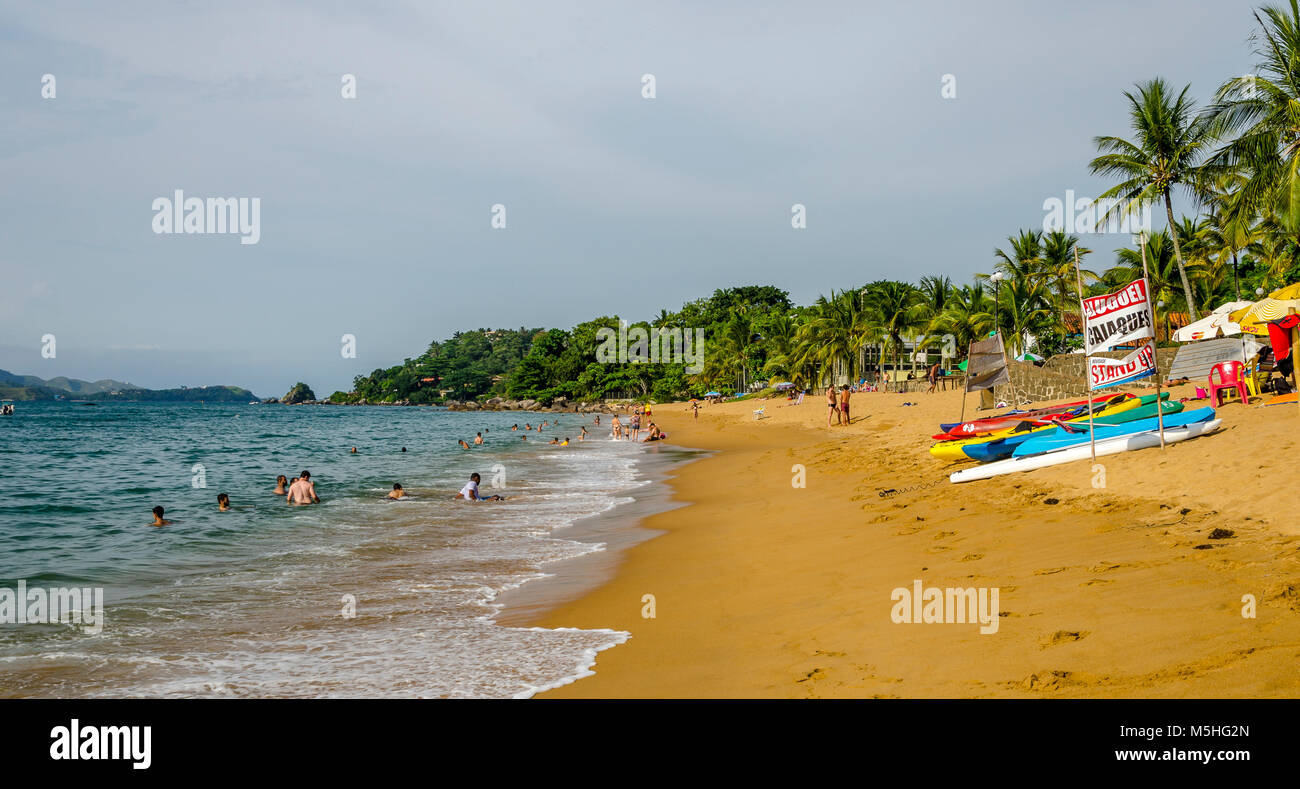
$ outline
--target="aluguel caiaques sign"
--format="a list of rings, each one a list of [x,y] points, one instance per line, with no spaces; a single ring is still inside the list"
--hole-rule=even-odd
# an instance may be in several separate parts
[[[1118,345],[1127,344],[1154,337],[1154,330],[1149,290],[1145,278],[1139,278],[1117,292],[1083,299],[1082,303],[1085,322],[1085,345],[1088,354],[1109,350]]]

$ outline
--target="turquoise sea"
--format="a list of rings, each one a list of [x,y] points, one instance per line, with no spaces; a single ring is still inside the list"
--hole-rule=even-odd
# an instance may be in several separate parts
[[[614,441],[585,414],[453,413],[431,408],[250,405],[19,403],[14,416],[0,417],[0,587],[103,587],[106,623],[97,635],[68,624],[0,624],[0,696],[185,696],[518,697],[586,675],[597,652],[626,640],[621,632],[505,627],[494,622],[496,595],[546,573],[546,564],[603,549],[564,535],[575,522],[635,500],[663,464],[680,459],[667,449]],[[323,504],[292,508],[272,492],[277,474],[293,477],[309,469]],[[475,470],[483,476],[483,494],[503,493],[506,502],[471,504],[451,499]],[[560,427],[531,432],[526,443],[510,426],[560,418]],[[174,525],[154,529],[150,509],[161,504]],[[456,444],[480,430],[487,443],[466,452]],[[400,502],[384,498],[396,481],[413,496]],[[228,492],[234,511],[218,513],[216,497]],[[556,435],[575,439],[567,448],[544,443]],[[575,440],[583,424],[592,433],[584,443]]]

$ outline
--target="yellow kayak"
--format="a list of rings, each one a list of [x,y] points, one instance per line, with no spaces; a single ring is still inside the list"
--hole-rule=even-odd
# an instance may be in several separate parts
[[[942,441],[935,444],[929,450],[931,455],[938,459],[950,461],[961,460],[968,460],[969,456],[962,450],[965,446],[993,441],[1012,435],[1020,435],[1055,429],[1056,422],[1035,427],[1027,431],[1019,430],[1015,427],[1000,430],[973,438]],[[1102,404],[1093,412],[1094,419],[1106,415],[1111,415],[1139,407],[1146,398],[1140,397],[1129,397],[1121,399],[1118,397]],[[1060,421],[1069,422],[1088,422],[1088,416],[1086,412],[1080,416]]]

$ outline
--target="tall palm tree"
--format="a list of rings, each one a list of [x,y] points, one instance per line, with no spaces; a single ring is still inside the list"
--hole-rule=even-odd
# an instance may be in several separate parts
[[[1146,245],[1146,260],[1152,306],[1158,321],[1167,327],[1170,313],[1178,306],[1182,297],[1180,283],[1188,275],[1178,263],[1173,240],[1168,232],[1163,231],[1148,235]],[[1116,266],[1106,272],[1102,279],[1107,289],[1117,289],[1143,276],[1143,261],[1141,249],[1125,249],[1117,250]]]
[[[1190,86],[1186,86],[1175,97],[1163,79],[1157,78],[1136,86],[1137,92],[1126,92],[1134,135],[1133,141],[1113,136],[1094,137],[1094,144],[1102,154],[1091,161],[1091,173],[1118,178],[1121,182],[1102,193],[1102,199],[1120,198],[1123,202],[1107,212],[1106,218],[1121,212],[1136,212],[1144,201],[1163,199],[1169,228],[1176,227],[1171,198],[1172,189],[1182,187],[1196,195],[1215,173],[1215,169],[1204,162],[1216,138],[1215,126],[1196,114],[1195,104],[1187,95]],[[1192,320],[1198,319],[1194,298],[1176,232],[1172,240],[1185,300]]]
[[[885,280],[869,285],[865,295],[872,322],[879,335],[888,340],[893,353],[893,370],[899,370],[899,357],[905,337],[912,335],[924,324],[915,309],[922,294],[910,283]]]
[[[1300,102],[1300,3],[1290,0],[1289,7],[1269,6],[1254,12],[1259,28],[1252,37],[1258,62],[1254,74],[1228,80],[1218,90],[1215,103],[1207,109],[1216,135],[1225,141],[1210,160],[1217,166],[1237,169],[1246,175],[1231,210],[1238,220],[1248,223],[1253,216],[1274,216],[1280,229],[1293,241],[1300,241],[1300,125],[1298,121]]]

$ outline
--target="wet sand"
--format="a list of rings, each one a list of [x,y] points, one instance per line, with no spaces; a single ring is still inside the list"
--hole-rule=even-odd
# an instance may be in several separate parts
[[[1102,458],[1097,470],[1088,461],[960,485],[946,480],[954,466],[934,459],[926,451],[939,422],[957,418],[961,393],[854,394],[852,426],[827,428],[820,396],[796,408],[778,400],[707,405],[696,420],[683,404],[656,406],[655,419],[680,445],[715,451],[679,469],[670,481],[674,499],[690,505],[649,517],[640,526],[660,535],[627,549],[608,582],[576,600],[509,614],[512,623],[554,627],[615,628],[633,633],[631,641],[601,653],[592,676],[541,695],[545,697],[1295,697],[1300,690],[1300,525],[1296,521],[1294,467],[1300,408],[1225,405],[1220,433],[1172,446]],[[892,591],[918,580],[928,587],[997,587],[1001,612],[997,633],[981,634],[978,624],[894,624]],[[1243,616],[1246,594],[1257,601],[1253,619]],[[806,487],[795,487],[798,465],[806,470]],[[766,418],[755,422],[751,412],[766,404]],[[654,595],[654,617],[647,617],[646,595]]]

